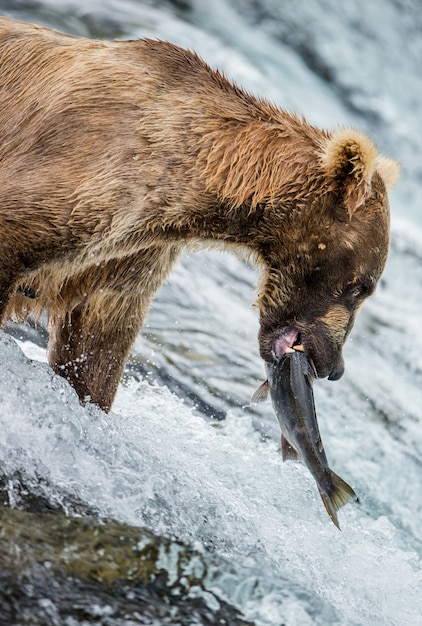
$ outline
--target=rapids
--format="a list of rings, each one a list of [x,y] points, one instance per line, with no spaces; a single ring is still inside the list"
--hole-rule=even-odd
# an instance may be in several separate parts
[[[160,37],[193,49],[244,87],[323,126],[354,125],[369,133],[385,153],[402,161],[402,178],[392,195],[392,242],[388,265],[376,295],[363,308],[345,350],[346,372],[340,382],[317,381],[314,388],[319,424],[330,466],[354,487],[361,504],[348,504],[339,514],[342,533],[328,519],[312,478],[303,465],[280,462],[279,428],[270,404],[251,406],[248,401],[265,376],[257,345],[258,319],[252,305],[258,275],[254,267],[236,257],[213,251],[186,254],[155,300],[145,326],[135,342],[113,410],[108,416],[94,407],[81,407],[68,383],[54,375],[45,362],[46,331],[10,324],[0,336],[0,441],[2,513],[0,520],[0,624],[131,626],[135,624],[238,624],[242,618],[257,626],[419,626],[422,613],[422,230],[418,203],[422,176],[421,56],[422,8],[418,0],[354,0],[345,4],[330,0],[213,0],[143,2],[135,0],[47,0],[24,2],[0,0],[2,14],[91,37]],[[153,606],[163,588],[155,586],[146,609],[135,594],[129,604],[127,585],[133,583],[134,560],[124,567],[122,588],[107,587],[101,568],[87,571],[87,563],[102,551],[108,560],[116,536],[124,537],[123,546],[157,545],[146,582],[156,585],[164,571],[168,598],[180,598],[186,610],[162,615]],[[82,524],[85,517],[89,524],[67,539],[69,519]],[[64,588],[68,598],[84,598],[84,611],[68,608],[79,604],[73,599],[63,608]],[[241,614],[217,614],[226,604]],[[142,548],[132,549],[132,560],[143,558]],[[92,589],[92,578],[105,586],[100,593]],[[71,553],[81,560],[69,570]],[[91,544],[91,537],[105,534],[102,542]],[[63,580],[77,582],[76,589],[64,586]],[[29,518],[18,518],[17,510],[28,512]],[[58,544],[47,544],[56,532]],[[45,559],[38,547],[45,541]],[[8,550],[14,548],[15,566]]]

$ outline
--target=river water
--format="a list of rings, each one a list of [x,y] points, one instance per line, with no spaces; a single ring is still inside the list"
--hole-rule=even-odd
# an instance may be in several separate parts
[[[114,523],[165,538],[167,554],[183,544],[207,564],[198,584],[189,590],[186,607],[194,596],[202,599],[215,619],[200,613],[146,618],[139,607],[126,614],[105,598],[91,600],[89,585],[77,589],[86,602],[85,615],[69,609],[65,617],[53,588],[32,593],[33,608],[9,604],[0,624],[74,625],[91,623],[111,625],[235,623],[212,612],[224,602],[240,611],[242,618],[258,626],[338,625],[343,626],[416,626],[422,624],[422,229],[419,206],[422,171],[421,59],[422,51],[422,5],[416,0],[351,0],[344,4],[331,0],[195,0],[151,2],[115,0],[0,2],[1,13],[91,37],[160,37],[193,49],[244,87],[306,117],[321,126],[355,125],[371,134],[381,150],[402,162],[402,178],[392,194],[392,242],[388,265],[376,295],[363,308],[345,350],[346,372],[340,382],[318,381],[314,389],[320,428],[330,464],[359,494],[360,504],[349,504],[339,513],[340,533],[328,519],[310,474],[299,464],[280,462],[279,428],[270,405],[249,406],[249,399],[265,376],[257,345],[258,319],[252,304],[257,280],[256,269],[231,255],[210,251],[187,254],[157,296],[146,323],[136,341],[113,410],[108,416],[93,407],[80,408],[72,389],[45,364],[45,331],[11,325],[0,339],[0,453],[5,498],[16,509],[23,508],[24,495],[43,499],[41,524],[48,525],[46,508],[63,510],[70,519],[80,520],[86,508],[98,530]],[[160,559],[157,568],[176,578],[171,559]],[[0,608],[8,603],[0,575]],[[14,539],[16,556],[24,548]]]

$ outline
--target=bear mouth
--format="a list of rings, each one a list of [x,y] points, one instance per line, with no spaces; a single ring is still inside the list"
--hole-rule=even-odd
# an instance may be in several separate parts
[[[300,351],[305,353],[310,361],[315,372],[316,378],[323,378],[327,377],[331,381],[335,381],[340,379],[344,372],[344,361],[340,352],[333,351],[333,347],[326,336],[319,337],[319,343],[314,336],[308,334],[304,329],[294,325],[291,325],[280,328],[271,344],[271,360],[274,362],[280,361],[285,355],[294,351]]]
[[[303,345],[301,339],[301,335],[299,329],[293,326],[291,326],[282,329],[277,335],[272,344],[272,352],[273,356],[276,360],[279,359],[287,353],[295,349],[304,351]]]

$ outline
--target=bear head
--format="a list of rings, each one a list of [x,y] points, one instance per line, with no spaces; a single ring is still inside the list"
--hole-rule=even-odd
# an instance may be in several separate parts
[[[344,370],[342,348],[352,328],[357,312],[366,298],[373,294],[385,266],[389,245],[389,205],[387,191],[398,176],[398,163],[379,155],[373,143],[363,134],[354,130],[342,129],[328,135],[320,142],[314,160],[309,160],[309,153],[302,165],[293,159],[293,177],[278,195],[279,200],[268,203],[260,218],[260,228],[265,234],[259,238],[258,257],[262,262],[264,269],[257,303],[260,311],[259,345],[262,358],[268,362],[283,355],[288,348],[301,344],[314,363],[318,377],[340,378]]]

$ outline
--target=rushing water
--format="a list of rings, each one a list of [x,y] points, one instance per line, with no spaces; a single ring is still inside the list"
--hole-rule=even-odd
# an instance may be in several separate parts
[[[249,399],[265,374],[257,349],[258,316],[251,306],[257,278],[255,269],[233,256],[209,251],[186,255],[156,299],[144,329],[136,341],[112,412],[108,416],[93,407],[81,408],[68,384],[52,374],[45,362],[45,332],[9,326],[20,347],[7,336],[0,336],[0,458],[9,503],[19,506],[16,476],[23,477],[25,489],[74,517],[83,505],[97,516],[170,538],[176,548],[182,541],[213,564],[196,591],[209,603],[225,600],[256,625],[416,626],[422,623],[422,331],[422,236],[418,203],[422,171],[421,60],[422,48],[422,8],[418,0],[357,0],[341,3],[331,0],[213,0],[144,3],[134,0],[0,2],[2,13],[88,36],[119,37],[157,36],[196,50],[210,63],[253,92],[265,96],[323,126],[356,125],[370,133],[383,151],[402,161],[403,176],[392,196],[392,245],[388,265],[378,292],[364,307],[345,350],[346,372],[341,382],[316,382],[315,395],[320,427],[330,464],[359,493],[360,505],[348,504],[339,514],[342,533],[328,519],[310,474],[300,464],[282,464],[279,453],[279,430],[270,405],[249,407]],[[73,624],[208,623],[197,617],[151,622],[113,616],[113,607],[91,610],[89,623],[75,614],[66,621],[49,604],[39,624]],[[171,574],[171,558],[161,559],[161,567]],[[53,590],[45,589],[43,597],[55,606]]]

